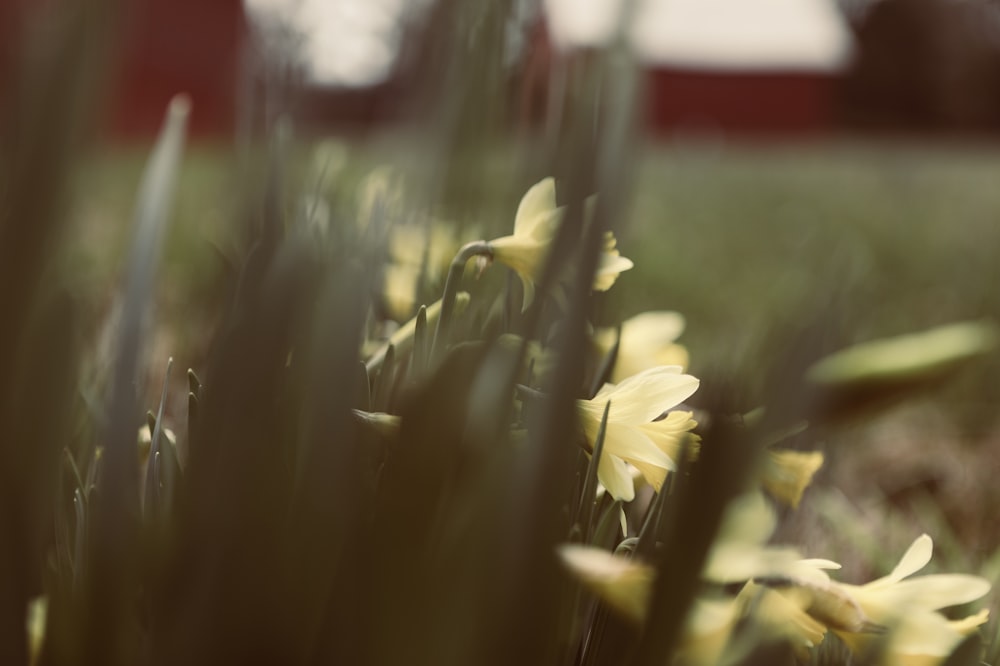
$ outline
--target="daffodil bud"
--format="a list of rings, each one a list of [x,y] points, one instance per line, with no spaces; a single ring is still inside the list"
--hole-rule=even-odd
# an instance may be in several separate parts
[[[804,452],[771,448],[767,451],[761,483],[766,491],[773,497],[784,504],[793,508],[797,508],[804,492],[815,474],[823,466],[824,458],[823,453],[816,451]]]

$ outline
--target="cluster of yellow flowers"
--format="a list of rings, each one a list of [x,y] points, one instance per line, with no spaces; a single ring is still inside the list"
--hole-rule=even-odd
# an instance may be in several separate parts
[[[744,496],[734,503],[702,574],[706,583],[743,584],[739,592],[731,597],[705,595],[696,599],[687,620],[678,656],[687,664],[719,664],[737,626],[751,617],[762,641],[786,640],[804,659],[832,631],[858,656],[882,655],[881,663],[904,666],[941,664],[961,642],[989,619],[986,608],[960,619],[951,619],[940,611],[980,599],[990,591],[990,582],[977,576],[954,574],[912,576],[931,561],[932,539],[926,534],[917,538],[889,574],[861,586],[834,581],[827,572],[841,568],[838,563],[821,559],[802,559],[794,549],[764,545],[774,529],[774,518],[760,493]],[[567,544],[558,552],[566,567],[614,610],[637,624],[644,624],[655,571],[651,565],[593,547]]]
[[[794,509],[823,461],[823,453],[785,450],[771,446],[766,452],[758,478],[758,487],[732,502],[702,572],[706,592],[695,600],[688,616],[678,656],[687,664],[719,664],[736,630],[750,619],[763,640],[784,640],[804,657],[832,631],[857,655],[881,654],[883,664],[929,665],[943,662],[963,639],[987,620],[986,609],[960,619],[950,619],[941,610],[974,601],[987,594],[991,586],[985,579],[967,575],[914,575],[931,559],[932,543],[928,535],[919,536],[890,574],[861,586],[835,581],[828,572],[841,568],[835,561],[803,558],[797,549],[767,545],[776,527],[775,513],[765,495]],[[592,398],[577,400],[577,412],[588,455],[600,453],[595,470],[599,484],[596,497],[606,494],[619,504],[636,501],[638,481],[659,492],[683,453],[697,457],[700,444],[693,411],[683,405],[698,389],[700,380],[686,372],[688,353],[676,340],[684,330],[684,317],[674,312],[646,312],[624,322],[619,329],[597,329],[591,337],[595,349],[606,358],[617,345],[615,364],[606,383]],[[468,257],[461,253],[452,265],[453,269],[475,255],[506,266],[515,272],[523,287],[523,310],[530,305],[565,208],[557,206],[554,180],[549,177],[530,188],[519,204],[512,235],[467,245]],[[650,563],[589,545],[565,544],[557,553],[568,570],[613,610],[641,626],[645,621],[656,571]],[[607,233],[592,289],[608,290],[633,263],[618,252],[614,235]],[[399,417],[358,412],[358,419],[382,429],[398,429]],[[535,342],[529,360],[537,378],[551,363]],[[392,342],[399,349],[408,349],[414,330],[413,322],[402,327]],[[428,307],[426,317],[437,322],[441,301]],[[622,538],[630,534],[621,511]],[[720,590],[740,590],[727,596]]]

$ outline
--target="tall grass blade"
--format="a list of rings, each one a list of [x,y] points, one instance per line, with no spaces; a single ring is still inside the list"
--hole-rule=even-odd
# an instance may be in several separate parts
[[[138,378],[144,318],[149,303],[153,301],[153,284],[164,232],[167,225],[176,176],[181,161],[190,102],[186,97],[178,97],[170,102],[163,128],[149,161],[139,192],[117,343],[118,354],[113,367],[106,439],[98,482],[101,488],[100,502],[93,507],[90,567],[86,588],[87,603],[90,608],[81,638],[80,655],[83,660],[111,665],[135,663],[138,637],[122,632],[131,611],[129,602],[137,582],[137,531],[139,515],[136,433],[139,410],[135,384]]]

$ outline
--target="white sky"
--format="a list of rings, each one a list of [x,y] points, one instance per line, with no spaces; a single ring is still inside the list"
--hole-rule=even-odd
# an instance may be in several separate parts
[[[851,35],[832,0],[635,0],[635,16],[627,35],[639,58],[647,62],[729,70],[774,68],[812,70],[836,70],[843,66],[851,52]],[[317,83],[353,86],[377,83],[389,73],[396,57],[401,18],[408,12],[421,10],[428,0],[244,0],[252,17],[282,17],[288,26],[301,34],[301,53],[311,80]],[[620,13],[627,0],[543,0],[554,41],[560,45],[596,45],[608,41],[617,29]]]

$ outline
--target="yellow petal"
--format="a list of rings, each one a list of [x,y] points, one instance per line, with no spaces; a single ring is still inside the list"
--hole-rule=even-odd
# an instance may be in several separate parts
[[[675,411],[670,413],[664,418],[638,427],[641,432],[652,440],[655,445],[672,460],[676,461],[680,455],[682,445],[687,441],[689,447],[688,452],[690,459],[696,459],[699,445],[697,438],[690,431],[697,426],[697,422],[693,420],[691,412]]]
[[[530,234],[540,218],[556,209],[555,180],[549,176],[531,187],[521,200],[516,213],[514,229],[514,234]]]
[[[935,610],[963,604],[982,598],[989,592],[991,585],[986,579],[976,576],[961,574],[938,574],[915,577],[891,585],[873,586],[863,586],[857,595],[860,601],[874,617],[876,613],[891,614],[901,608],[917,607],[929,610]]]
[[[628,377],[658,365],[687,367],[689,359],[686,348],[674,343],[683,331],[685,324],[683,316],[676,312],[668,311],[653,311],[639,314],[623,322],[621,326],[621,338],[614,370],[612,376],[612,381],[617,383]],[[595,335],[595,341],[602,355],[608,354],[616,338],[614,329],[601,329]]]
[[[677,655],[677,661],[688,666],[712,666],[720,663],[720,659],[727,644],[733,628],[739,618],[737,605],[734,600],[696,599],[687,617],[681,645]]]
[[[641,623],[645,620],[651,588],[655,573],[654,568],[627,558],[613,555],[606,551],[594,547],[571,544],[559,546],[557,551],[563,563],[574,575],[613,609],[625,617],[637,623]]]
[[[629,462],[636,461],[656,465],[665,469],[673,470],[675,465],[672,459],[655,445],[656,444],[637,427],[608,422],[604,442],[604,452],[618,457]]]
[[[613,254],[602,254],[592,287],[596,291],[607,291],[615,282],[621,273],[634,267],[633,261],[619,255],[617,251]]]
[[[892,625],[888,640],[888,658],[893,662],[901,664],[940,664],[957,646],[966,636],[953,628],[948,620],[938,613],[920,610],[907,609],[900,613]],[[862,638],[859,642],[865,648],[871,640],[866,641]]]
[[[631,473],[624,461],[613,455],[605,454],[600,457],[598,464],[598,479],[614,500],[627,502],[633,500],[635,496],[635,491]]]
[[[665,412],[675,407],[693,394],[699,386],[699,380],[693,376],[681,374],[679,366],[657,366],[631,377],[616,385],[605,385],[591,401],[581,401],[584,408],[593,412],[603,412],[604,404],[610,399],[612,403],[611,412],[608,418],[620,422],[638,425],[651,422]]]
[[[802,601],[794,595],[790,595],[755,584],[751,582],[745,585],[738,598],[748,610],[752,610],[754,619],[763,630],[778,638],[789,641],[797,648],[811,648],[823,641],[826,631],[826,626],[808,614],[803,606]]]
[[[823,464],[824,458],[821,452],[802,452],[789,450],[769,449],[765,463],[762,484],[769,494],[790,507],[797,508],[805,489],[809,484],[815,474]]]
[[[683,332],[686,324],[685,319],[680,313],[673,311],[648,311],[630,318],[622,323],[622,336],[623,344],[630,346],[640,346],[645,349],[655,349],[675,341]]]
[[[989,617],[989,609],[981,609],[980,611],[972,615],[956,620],[949,620],[948,624],[953,629],[964,636],[971,634],[988,621]]]
[[[929,562],[932,556],[933,544],[931,537],[926,534],[921,534],[911,545],[891,573],[868,584],[869,588],[896,583],[924,568]]]
[[[416,298],[417,284],[420,274],[420,269],[409,265],[391,264],[386,267],[384,278],[384,298],[386,307],[391,318],[398,321],[410,317],[413,312]]]

